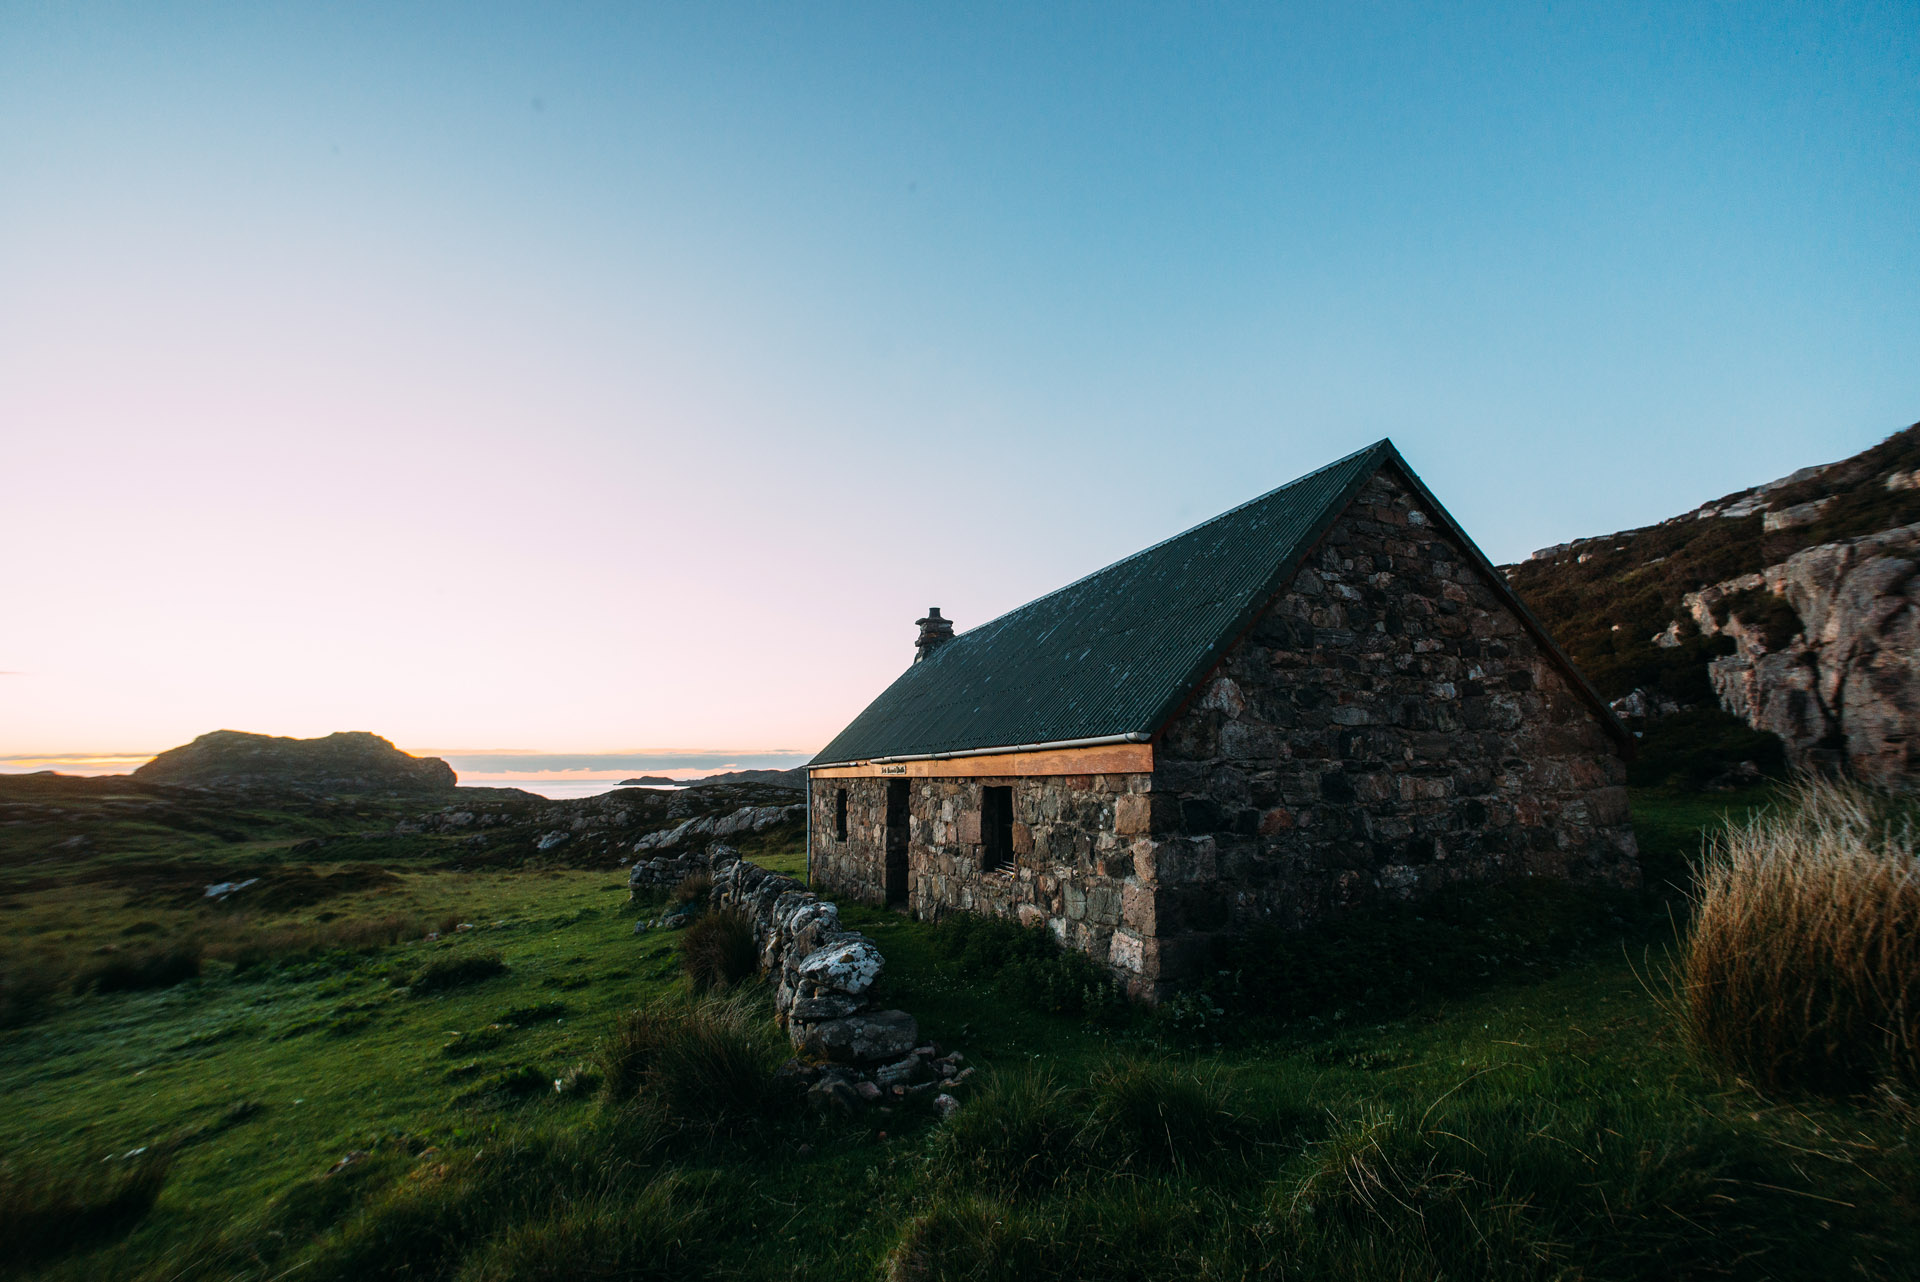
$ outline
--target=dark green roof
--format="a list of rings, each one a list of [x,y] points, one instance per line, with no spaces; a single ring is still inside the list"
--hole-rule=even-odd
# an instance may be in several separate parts
[[[1266,604],[1290,581],[1301,559],[1375,471],[1392,461],[1429,503],[1428,493],[1385,439],[956,637],[911,666],[820,752],[811,765],[1130,735],[1145,738],[1158,730]],[[1612,718],[1575,673],[1573,678],[1610,723]],[[1543,641],[1545,635],[1514,599],[1514,605]],[[1505,580],[1479,559],[1502,590]]]

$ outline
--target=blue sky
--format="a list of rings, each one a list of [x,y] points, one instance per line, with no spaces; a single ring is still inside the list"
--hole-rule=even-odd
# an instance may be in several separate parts
[[[965,628],[1379,437],[1389,435],[1493,558],[1663,518],[1723,493],[1862,448],[1920,416],[1920,6],[1906,5],[1217,6],[329,5],[0,4],[0,420],[14,464],[0,478],[0,529],[22,626],[0,646],[0,752],[155,750],[220,724],[285,734],[368,727],[406,743],[592,752],[662,746],[803,750],[825,740],[909,659],[913,619],[935,602]],[[120,567],[77,588],[74,566]]]

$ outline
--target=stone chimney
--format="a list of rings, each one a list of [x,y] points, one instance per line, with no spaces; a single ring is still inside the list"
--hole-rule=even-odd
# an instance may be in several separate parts
[[[953,639],[954,634],[952,622],[942,617],[938,607],[930,607],[927,616],[916,621],[920,631],[916,644],[915,664],[927,657],[940,645]]]

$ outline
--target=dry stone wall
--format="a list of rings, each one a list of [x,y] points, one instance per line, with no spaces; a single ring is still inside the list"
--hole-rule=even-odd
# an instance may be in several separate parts
[[[710,901],[715,907],[736,909],[753,921],[761,968],[773,981],[775,1014],[800,1056],[788,1073],[806,1086],[815,1105],[846,1111],[867,1104],[909,1100],[925,1093],[943,1113],[959,1106],[950,1093],[971,1075],[957,1057],[920,1042],[917,1021],[903,1010],[874,1008],[873,988],[886,962],[871,938],[842,926],[838,908],[797,881],[740,858],[733,848],[717,843],[700,854],[636,865],[630,875],[630,892],[636,898],[653,887],[698,871],[711,875]]]

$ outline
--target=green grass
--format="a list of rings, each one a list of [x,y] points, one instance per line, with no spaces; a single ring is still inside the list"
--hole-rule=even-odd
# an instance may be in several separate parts
[[[1892,1101],[1771,1098],[1702,1072],[1649,985],[1658,945],[1604,951],[1543,978],[1531,971],[1428,996],[1406,1015],[1280,1022],[1217,1047],[1162,1017],[1050,1007],[1047,986],[970,962],[943,933],[883,910],[841,906],[887,955],[882,995],[980,1070],[953,1122],[912,1107],[841,1122],[783,1109],[754,1076],[779,1055],[760,984],[727,997],[734,1015],[663,1029],[657,1011],[688,1009],[674,931],[634,936],[622,877],[599,868],[455,872],[433,851],[383,865],[391,877],[255,923],[267,927],[394,918],[474,928],[373,947],[294,953],[241,970],[211,954],[200,975],[166,988],[111,993],[56,991],[28,1023],[0,1033],[0,1149],[10,1170],[80,1174],[142,1146],[172,1162],[150,1211],[133,1200],[98,1242],[33,1266],[44,1278],[307,1277],[509,1277],[974,1278],[1477,1277],[1902,1276],[1920,1243],[1913,1115]],[[13,956],[86,960],[95,948],[190,938],[221,910],[13,864],[4,900]],[[1651,880],[1681,879],[1703,824],[1765,800],[1764,793],[1715,796],[1635,795]],[[494,953],[504,969],[472,984],[401,992],[394,981]],[[232,857],[231,842],[190,833],[140,856],[155,862]],[[792,841],[763,861],[798,874],[805,852]]]

